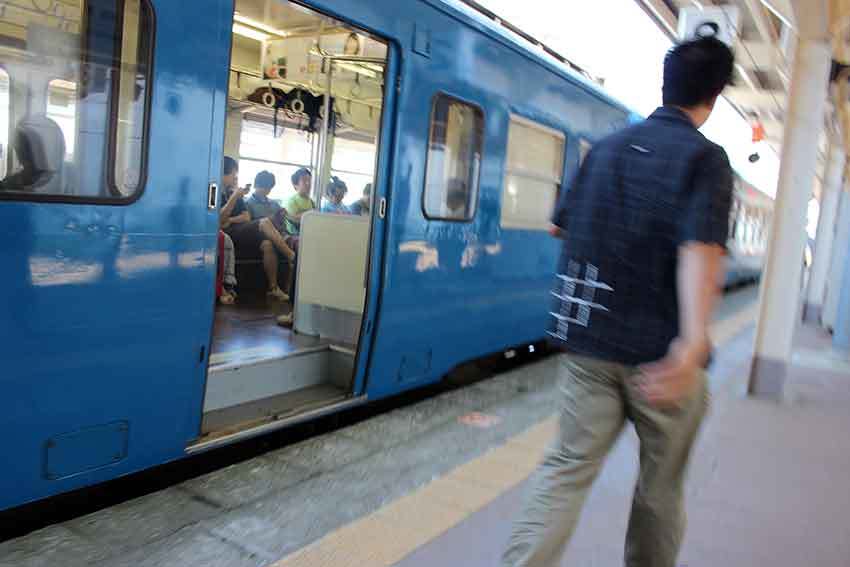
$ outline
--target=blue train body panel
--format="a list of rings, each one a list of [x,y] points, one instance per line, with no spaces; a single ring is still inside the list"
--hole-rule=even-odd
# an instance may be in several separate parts
[[[7,433],[1,465],[0,510],[120,476],[184,456],[188,444],[199,435],[213,315],[217,211],[207,209],[208,184],[220,177],[233,3],[229,0],[181,1],[153,0],[156,19],[146,187],[137,201],[113,205],[0,199],[0,233],[4,262],[0,291],[4,308],[0,324],[2,354],[0,427]],[[518,114],[566,134],[565,181],[577,169],[580,137],[591,142],[634,119],[634,115],[558,65],[538,55],[460,4],[427,0],[325,0],[304,4],[374,33],[390,42],[388,77],[397,78],[398,89],[387,89],[375,193],[388,201],[386,219],[374,219],[370,293],[354,391],[376,399],[437,380],[458,363],[541,338],[547,321],[548,294],[560,244],[541,231],[503,229],[499,223],[509,116]],[[485,115],[483,159],[475,218],[467,223],[425,219],[421,204],[432,99],[441,92],[481,107]]]

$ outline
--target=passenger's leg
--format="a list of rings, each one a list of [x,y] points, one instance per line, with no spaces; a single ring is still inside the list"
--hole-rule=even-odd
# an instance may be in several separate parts
[[[623,366],[564,355],[560,362],[560,395],[561,401],[559,430],[553,443],[547,450],[543,461],[535,474],[533,492],[527,500],[525,512],[520,521],[515,523],[509,545],[503,556],[502,565],[506,567],[553,567],[558,565],[564,549],[573,532],[580,511],[592,482],[598,474],[604,458],[621,430],[624,420],[624,405],[619,384],[623,373]]]
[[[705,375],[699,388],[690,396],[673,407],[661,409],[648,404],[642,397],[633,381],[626,380],[627,413],[634,424],[640,440],[640,471],[634,494],[626,542],[625,559],[627,567],[674,567],[685,528],[684,497],[684,480],[691,449],[708,405],[708,396]]]
[[[235,269],[235,248],[232,239],[226,233],[222,233],[223,237],[224,263],[224,267],[223,282],[226,288],[231,289],[235,288],[237,284]]]
[[[269,240],[264,240],[260,246],[262,252],[264,268],[268,284],[268,295],[272,296],[286,302],[289,298],[279,287],[277,283],[278,269],[278,258],[273,244]]]
[[[286,258],[290,261],[294,261],[295,253],[288,245],[280,233],[275,227],[271,220],[267,218],[264,218],[259,220],[259,228],[263,235],[264,236],[271,241],[275,248]]]

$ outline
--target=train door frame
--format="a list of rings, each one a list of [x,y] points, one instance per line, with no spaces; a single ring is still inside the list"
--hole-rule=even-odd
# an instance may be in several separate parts
[[[387,46],[381,112],[376,140],[376,155],[370,209],[370,220],[364,282],[364,308],[359,330],[348,397],[341,401],[332,400],[320,407],[270,421],[207,440],[202,439],[200,423],[204,415],[204,405],[210,361],[207,360],[201,399],[197,405],[199,418],[198,438],[189,441],[185,450],[190,455],[269,432],[366,402],[368,398],[366,390],[381,298],[385,257],[388,205],[396,144],[396,109],[401,62],[400,48],[395,40],[334,11],[326,9],[317,2],[298,0],[286,0],[323,16],[329,16],[350,27],[365,32],[382,41]],[[225,138],[227,86],[221,100],[217,100],[213,131],[221,133],[221,141]],[[221,158],[213,155],[210,160],[210,176],[213,181],[219,173]],[[224,144],[220,142],[215,134],[216,142],[222,155]],[[321,151],[323,161],[333,155]],[[325,170],[325,163],[319,163],[318,173]],[[227,71],[229,84],[230,61],[228,57]],[[214,332],[214,321],[210,328],[210,338]],[[237,12],[235,1],[232,17]],[[228,46],[232,41],[232,34],[228,40]]]

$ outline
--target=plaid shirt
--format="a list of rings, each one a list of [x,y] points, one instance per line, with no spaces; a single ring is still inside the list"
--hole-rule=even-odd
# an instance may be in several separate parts
[[[555,285],[550,337],[559,347],[571,353],[634,366],[663,357],[678,332],[678,315],[676,274],[678,246],[686,242],[726,244],[733,185],[732,171],[723,148],[707,140],[682,111],[671,107],[661,107],[646,120],[614,134],[599,142],[590,152],[569,187],[561,195],[552,221],[564,231],[564,244]]]

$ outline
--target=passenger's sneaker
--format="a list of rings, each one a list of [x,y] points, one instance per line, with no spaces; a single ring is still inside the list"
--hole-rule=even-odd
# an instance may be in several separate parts
[[[276,320],[278,325],[286,327],[291,327],[293,323],[293,317],[292,313],[287,314],[278,316]]]
[[[267,295],[276,299],[280,301],[289,301],[290,296],[284,292],[278,287],[277,287],[267,292]]]

